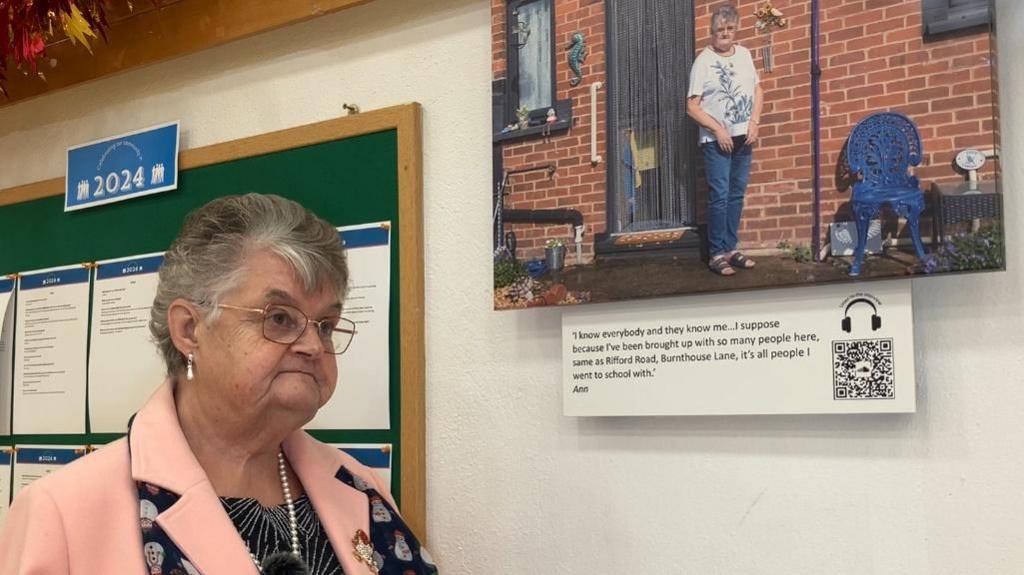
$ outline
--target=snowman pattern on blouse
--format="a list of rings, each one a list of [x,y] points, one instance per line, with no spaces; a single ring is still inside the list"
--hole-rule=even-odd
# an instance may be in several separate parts
[[[140,520],[142,531],[145,533],[151,530],[155,522],[158,512],[157,508],[152,502],[147,499],[140,499]]]
[[[365,481],[361,477],[356,475],[352,475],[352,486],[356,488],[357,490],[365,492],[372,487]]]
[[[395,537],[394,553],[397,558],[403,561],[412,561],[413,557],[411,549],[405,539],[405,534],[401,531],[397,530],[393,532]]]
[[[143,545],[146,564],[151,574],[158,574],[162,573],[163,565],[163,561],[165,554],[163,546],[155,542],[148,542]]]
[[[374,495],[375,496],[368,497],[371,505],[371,514],[374,522],[391,522],[393,518],[390,512],[384,507],[382,497]]]
[[[155,521],[158,514],[167,510],[179,499],[177,495],[154,485],[144,482],[137,482],[139,501],[140,523],[143,545],[143,555],[149,575],[200,575],[197,569],[188,561]]]
[[[370,526],[370,539],[376,551],[374,558],[380,575],[437,575],[438,570],[432,558],[421,545],[397,512],[386,499],[373,488],[372,484],[342,466],[336,477],[350,486],[364,493],[369,500]]]

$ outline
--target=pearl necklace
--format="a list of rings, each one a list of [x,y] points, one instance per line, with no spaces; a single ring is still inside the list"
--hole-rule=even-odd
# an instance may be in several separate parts
[[[287,469],[283,451],[279,450],[278,455],[278,468],[280,481],[285,502],[285,506],[288,514],[290,535],[291,553],[295,558],[301,561],[301,549],[299,541],[299,534],[298,523],[291,491],[287,475]],[[250,556],[259,570],[261,566],[254,553],[250,551]]]

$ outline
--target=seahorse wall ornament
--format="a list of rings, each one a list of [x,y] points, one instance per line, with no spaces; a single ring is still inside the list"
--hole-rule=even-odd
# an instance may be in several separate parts
[[[574,87],[580,84],[582,80],[581,64],[585,61],[588,53],[584,36],[581,32],[577,32],[572,35],[570,45],[566,48],[568,51],[568,64],[574,75],[570,80],[570,85]]]

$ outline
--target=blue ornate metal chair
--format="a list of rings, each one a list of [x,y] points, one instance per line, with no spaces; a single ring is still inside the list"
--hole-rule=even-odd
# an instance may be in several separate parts
[[[919,217],[924,207],[924,196],[917,177],[909,174],[909,167],[919,165],[923,155],[920,137],[917,128],[907,116],[894,112],[880,112],[865,117],[851,130],[847,150],[847,160],[852,173],[858,180],[853,185],[851,201],[858,232],[857,244],[849,275],[858,276],[861,270],[870,221],[886,203],[900,216],[907,219],[910,233],[918,258],[923,259],[925,255],[919,228]]]

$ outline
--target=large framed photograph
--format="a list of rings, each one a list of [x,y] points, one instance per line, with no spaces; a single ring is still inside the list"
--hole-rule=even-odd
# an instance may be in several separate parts
[[[991,0],[894,0],[885,2],[798,0],[494,0],[492,4],[493,108],[493,223],[494,307],[498,309],[613,301],[709,292],[1004,269],[995,46],[996,15]]]

